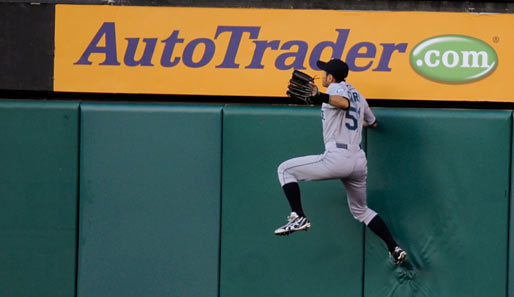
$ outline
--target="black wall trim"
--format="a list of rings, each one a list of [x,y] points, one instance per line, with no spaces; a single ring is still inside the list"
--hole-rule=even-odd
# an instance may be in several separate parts
[[[322,9],[345,10],[365,10],[420,11],[444,11],[467,12],[511,13],[514,13],[514,1],[491,0],[489,1],[466,1],[452,0],[448,1],[432,0],[384,0],[380,1],[372,0],[353,0],[337,1],[315,0],[248,0],[244,1],[236,0],[219,0],[215,1],[209,0],[38,0],[32,0],[32,2],[59,4],[100,4],[134,6],[177,6],[200,7],[230,7],[253,8],[272,8],[295,9]],[[0,0],[0,3],[30,3],[30,0]]]
[[[23,90],[40,90],[44,91],[53,90],[54,33],[55,5],[48,4],[40,5],[22,4],[24,3],[12,4],[0,3],[0,89]]]
[[[85,93],[41,91],[22,91],[0,90],[0,100],[11,100],[15,99],[24,100],[56,100],[69,101],[92,102],[133,103],[168,103],[173,104],[177,103],[184,104],[234,104],[265,105],[269,106],[274,105],[304,105],[303,103],[288,97],[256,97],[222,96],[186,95],[132,94],[121,94]],[[514,109],[514,102],[491,102],[459,101],[442,101],[410,100],[390,100],[367,98],[371,107],[419,108],[442,108],[465,109],[495,109],[510,110]]]

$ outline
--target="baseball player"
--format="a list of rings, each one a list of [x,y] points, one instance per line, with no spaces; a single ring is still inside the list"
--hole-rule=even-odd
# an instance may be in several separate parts
[[[325,152],[320,155],[313,155],[294,158],[283,162],[278,168],[278,176],[279,180],[292,211],[285,225],[275,230],[275,235],[287,235],[299,230],[307,230],[312,226],[302,209],[300,192],[298,181],[340,179],[347,190],[347,199],[350,210],[354,218],[362,222],[383,240],[386,244],[394,263],[400,265],[408,255],[396,242],[391,235],[386,225],[379,215],[367,206],[366,190],[367,170],[367,161],[365,153],[360,147],[362,130],[364,124],[371,128],[377,127],[377,121],[366,100],[353,86],[345,81],[348,74],[348,67],[346,63],[338,59],[333,59],[328,62],[317,61],[317,66],[324,71],[322,77],[322,85],[327,88],[327,93],[321,93],[316,85],[311,83],[313,87],[311,101],[321,103],[321,114]]]

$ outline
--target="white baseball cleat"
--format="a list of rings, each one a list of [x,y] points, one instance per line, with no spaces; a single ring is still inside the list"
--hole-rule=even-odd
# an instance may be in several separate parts
[[[302,230],[306,231],[311,227],[311,223],[304,217],[299,217],[297,213],[295,212],[291,212],[291,213],[287,218],[288,223],[285,225],[279,228],[274,231],[275,235],[283,236],[284,235],[288,235],[296,231],[300,231]]]
[[[390,255],[393,259],[394,264],[399,265],[404,261],[407,256],[407,253],[402,249],[398,246],[397,245],[392,253],[391,252],[389,253]]]

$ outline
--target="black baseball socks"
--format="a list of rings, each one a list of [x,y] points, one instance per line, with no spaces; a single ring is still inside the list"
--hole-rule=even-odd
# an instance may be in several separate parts
[[[388,228],[385,223],[378,214],[370,221],[370,222],[367,226],[385,242],[387,246],[389,251],[392,253],[397,245],[396,241],[392,238],[392,236],[390,233]]]
[[[396,246],[399,246],[393,238],[387,226],[378,214],[370,221],[370,222],[367,226],[386,243],[389,251],[393,252]],[[301,203],[301,198],[299,186],[295,181],[290,183],[286,184],[282,187],[290,205],[292,211],[296,212],[300,217],[305,217],[304,211],[303,211]]]
[[[287,198],[291,208],[293,212],[295,212],[301,217],[305,217],[305,215],[302,208],[301,201],[300,191],[298,183],[294,182],[293,182],[286,184],[282,187],[285,194]]]

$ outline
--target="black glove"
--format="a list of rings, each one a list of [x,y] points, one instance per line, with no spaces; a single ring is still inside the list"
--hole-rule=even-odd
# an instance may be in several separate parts
[[[315,79],[307,74],[297,70],[293,70],[292,77],[289,82],[288,89],[286,93],[289,97],[297,99],[302,101],[308,104],[320,104],[323,102],[328,103],[329,95],[317,91],[316,95],[312,96],[313,91],[315,87],[311,84]]]
[[[289,97],[300,100],[308,104],[312,104],[309,99],[312,95],[313,87],[310,83],[314,81],[312,77],[307,74],[297,70],[294,70],[291,78],[289,81],[288,89],[286,93]]]

